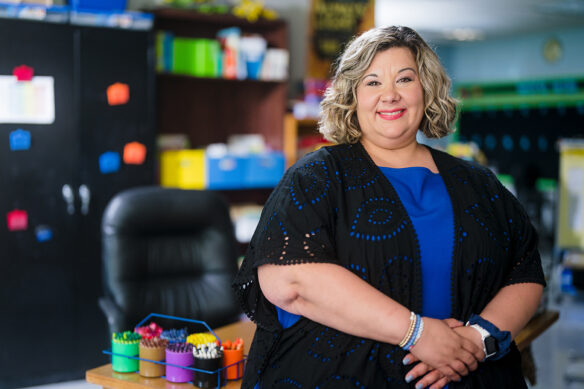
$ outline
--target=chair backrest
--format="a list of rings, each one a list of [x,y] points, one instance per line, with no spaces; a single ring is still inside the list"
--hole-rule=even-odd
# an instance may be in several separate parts
[[[156,187],[142,187],[124,191],[116,195],[108,204],[102,220],[103,274],[105,297],[113,303],[120,314],[115,318],[107,317],[112,331],[129,330],[148,314],[153,312],[205,321],[213,328],[236,320],[240,311],[230,284],[237,270],[237,246],[227,204],[220,195],[209,191],[185,190]]]

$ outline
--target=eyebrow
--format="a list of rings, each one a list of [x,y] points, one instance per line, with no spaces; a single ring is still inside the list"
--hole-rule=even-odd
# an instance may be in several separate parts
[[[407,68],[400,69],[398,72],[398,74],[408,70],[410,70],[416,74],[417,74],[416,70],[415,69],[410,67],[405,67]],[[370,77],[377,77],[379,76],[375,73],[371,73],[363,76],[363,78]]]

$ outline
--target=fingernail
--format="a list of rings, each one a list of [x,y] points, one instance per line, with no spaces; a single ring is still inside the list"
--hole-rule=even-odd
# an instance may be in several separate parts
[[[410,358],[404,358],[402,362],[403,362],[404,365],[406,365],[410,363]]]
[[[416,384],[415,388],[418,389],[424,389],[424,385],[421,383],[417,383],[419,384]]]
[[[407,375],[405,379],[406,383],[410,383],[413,379],[413,376],[411,375]]]

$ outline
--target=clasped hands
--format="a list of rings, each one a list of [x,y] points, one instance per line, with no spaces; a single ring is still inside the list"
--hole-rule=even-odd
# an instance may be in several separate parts
[[[426,388],[437,389],[443,388],[449,382],[460,381],[462,376],[468,375],[470,371],[474,371],[485,357],[482,346],[481,335],[473,328],[465,326],[462,322],[452,318],[441,320],[424,317],[424,330],[418,342],[404,358],[403,363],[409,365],[419,361],[407,374],[405,378],[408,383],[422,376],[416,385],[416,389]]]

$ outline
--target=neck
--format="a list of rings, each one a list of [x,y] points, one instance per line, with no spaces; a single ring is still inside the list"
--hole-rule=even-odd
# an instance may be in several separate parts
[[[424,146],[417,143],[415,139],[410,143],[394,148],[383,148],[361,139],[361,143],[375,164],[379,166],[394,168],[419,167],[426,167],[434,172],[438,172],[431,155],[428,149]]]

